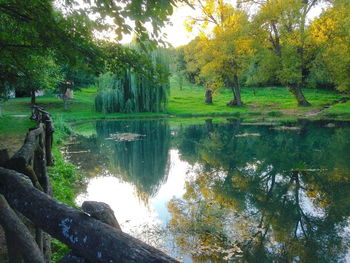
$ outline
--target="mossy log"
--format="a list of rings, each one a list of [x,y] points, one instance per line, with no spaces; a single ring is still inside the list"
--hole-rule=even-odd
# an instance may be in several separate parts
[[[12,207],[16,209],[29,219],[36,225],[65,244],[79,255],[92,262],[123,262],[127,263],[131,262],[146,263],[179,262],[160,251],[131,236],[116,229],[91,217],[85,213],[54,200],[49,196],[30,185],[19,173],[4,168],[0,168],[0,191],[6,198]]]

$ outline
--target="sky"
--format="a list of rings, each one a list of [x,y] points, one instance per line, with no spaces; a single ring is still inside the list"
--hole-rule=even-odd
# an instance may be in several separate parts
[[[166,26],[162,31],[168,35],[166,41],[170,43],[172,46],[177,47],[182,45],[186,45],[188,43],[198,35],[199,31],[189,32],[185,29],[184,23],[189,17],[194,16],[199,16],[199,10],[193,10],[190,6],[184,5],[186,6],[180,6],[175,9],[173,14],[170,19],[171,25]],[[322,3],[321,4],[312,9],[309,14],[308,19],[312,20],[317,17],[321,14],[323,8],[326,8],[327,4]],[[126,43],[130,42],[131,38],[132,37],[128,36],[123,39],[122,43]]]
[[[161,31],[167,35],[167,39],[164,39],[174,47],[177,47],[188,43],[197,36],[196,32],[188,32],[184,26],[184,22],[192,15],[197,12],[188,6],[183,6],[175,8],[173,15],[171,16],[169,25],[165,26],[165,28]],[[130,43],[132,39],[132,35],[125,35],[122,40],[121,43],[125,44]]]
[[[195,30],[192,32],[188,32],[185,27],[184,22],[190,17],[197,16],[200,14],[200,10],[195,10],[190,7],[186,5],[182,5],[175,8],[173,14],[170,18],[170,25],[167,25],[162,31],[168,36],[164,40],[174,47],[185,45],[188,43],[198,35],[199,31]],[[319,16],[322,11],[322,8],[326,8],[326,4],[321,4],[316,7],[312,9],[309,14],[309,21],[318,16]],[[111,32],[101,34],[97,32],[95,34],[98,38],[102,38],[115,39],[115,33]],[[125,35],[120,43],[125,44],[130,43],[132,39],[132,35]],[[235,5],[236,0],[226,0],[233,5]],[[57,6],[63,0],[56,0]],[[80,4],[83,5],[83,1],[82,3],[81,0],[77,0],[81,2]],[[133,24],[129,21],[130,25]],[[149,25],[149,31],[151,28]]]

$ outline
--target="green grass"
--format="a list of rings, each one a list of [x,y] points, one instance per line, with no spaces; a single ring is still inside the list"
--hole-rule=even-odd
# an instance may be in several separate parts
[[[325,116],[329,116],[340,117],[350,119],[350,101],[346,101],[348,102],[336,104],[325,111],[324,111],[323,115]]]
[[[312,105],[311,107],[298,107],[294,98],[289,92],[287,88],[279,87],[249,88],[244,86],[241,90],[244,107],[234,107],[230,108],[225,105],[232,99],[232,92],[229,90],[222,90],[215,93],[213,99],[213,105],[208,105],[204,104],[204,91],[203,87],[189,84],[184,86],[182,90],[178,88],[173,88],[170,96],[168,110],[170,114],[178,115],[189,114],[193,115],[204,114],[232,114],[236,113],[243,114],[250,114],[261,115],[273,112],[276,116],[284,114],[291,115],[302,114],[309,111],[321,109],[325,104],[332,103],[345,97],[337,92],[322,90],[312,89],[303,89],[305,95]]]
[[[97,113],[94,108],[94,98],[96,93],[96,89],[83,89],[75,93],[75,98],[69,101],[67,111],[63,107],[63,102],[52,95],[49,95],[37,98],[37,103],[51,113],[54,119],[61,119],[65,121],[73,121],[91,119],[116,118],[144,118],[177,116],[178,117],[219,116],[229,115],[246,118],[253,116],[256,118],[265,118],[272,117],[276,118],[289,117],[301,117],[309,112],[321,110],[325,105],[339,100],[345,96],[333,91],[312,89],[304,89],[305,95],[312,105],[311,107],[297,107],[294,97],[288,92],[287,88],[279,87],[250,88],[244,87],[241,89],[244,106],[240,107],[227,107],[226,105],[232,98],[232,92],[229,90],[222,90],[218,91],[214,94],[212,106],[204,104],[204,87],[190,84],[185,84],[182,90],[176,87],[176,84],[172,81],[167,113],[148,113],[126,114],[121,113],[107,114]],[[30,98],[19,98],[17,99],[11,99],[4,103],[3,110],[6,117],[0,120],[0,127],[7,126],[12,126],[3,124],[13,115],[27,115],[29,118],[30,110]],[[345,116],[349,116],[350,107],[349,103],[344,103],[330,108],[326,113],[336,115]],[[13,127],[20,125],[24,127],[28,127],[28,121],[24,121],[26,123],[13,125]],[[0,132],[6,132],[7,128],[3,128]]]

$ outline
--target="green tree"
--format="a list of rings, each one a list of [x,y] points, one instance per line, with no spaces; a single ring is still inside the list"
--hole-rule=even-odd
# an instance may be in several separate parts
[[[101,32],[111,30],[115,32],[119,40],[123,33],[131,33],[133,30],[143,46],[145,40],[150,39],[152,44],[159,39],[160,29],[172,12],[174,2],[160,0],[150,1],[126,0],[119,3],[112,1],[107,2],[102,0],[92,2],[87,0],[83,0],[84,5],[78,5],[76,1],[60,1],[56,3],[52,0],[43,0],[20,1],[0,0],[0,7],[0,68],[2,76],[0,86],[8,85],[10,76],[20,76],[23,64],[30,65],[30,61],[23,63],[24,59],[31,56],[48,56],[53,51],[56,55],[56,60],[61,64],[68,64],[73,67],[78,63],[82,62],[97,71],[103,66],[103,55],[94,41],[94,32]],[[151,34],[146,30],[145,23],[150,23],[153,28]],[[134,28],[130,27],[126,21],[132,20],[135,24]],[[111,18],[115,23],[110,23]],[[27,72],[31,71],[27,67]]]
[[[108,54],[109,59],[106,66],[107,72],[99,77],[97,84],[99,91],[95,99],[95,106],[97,111],[108,113],[117,112],[123,112],[127,113],[136,112],[165,112],[169,89],[169,61],[165,50],[160,49],[149,52],[123,47],[119,45],[113,45],[108,47]]]
[[[308,0],[304,1],[298,0],[282,0],[262,1],[257,4],[253,1],[249,0],[243,0],[239,3],[249,3],[259,9],[254,17],[254,23],[257,30],[257,39],[260,40],[260,46],[266,49],[261,55],[257,57],[257,65],[262,71],[261,75],[264,81],[270,78],[275,73],[277,78],[282,84],[287,85],[290,91],[295,97],[299,106],[309,106],[310,104],[303,94],[302,88],[306,86],[306,82],[309,72],[310,63],[312,60],[312,48],[308,29],[307,18],[310,12],[320,1],[316,0]],[[276,64],[278,66],[276,71]]]
[[[191,26],[199,25],[203,31],[202,36],[198,44],[199,48],[198,52],[195,54],[198,58],[201,68],[201,76],[206,82],[209,88],[215,90],[224,86],[231,89],[233,93],[233,99],[226,105],[231,106],[236,105],[240,106],[243,104],[241,98],[239,84],[239,78],[247,68],[249,64],[249,57],[254,51],[252,39],[249,34],[250,23],[249,25],[248,15],[241,10],[235,10],[232,6],[221,1],[215,1],[193,1],[193,3],[198,5],[201,11],[200,17],[195,17],[187,23]],[[212,30],[207,29],[210,24],[212,25]],[[206,29],[208,33],[204,33]]]
[[[333,6],[322,13],[321,17],[312,22],[310,31],[315,45],[316,45],[318,50],[317,55],[317,59],[321,62],[315,66],[322,64],[332,80],[336,84],[336,88],[340,91],[345,92],[350,92],[350,43],[350,5],[348,1],[334,1]],[[314,67],[313,70],[316,71],[320,68]]]
[[[67,109],[68,105],[68,100],[67,91],[70,90],[72,91],[81,89],[82,88],[94,83],[95,79],[94,73],[87,67],[82,64],[74,66],[74,67],[67,64],[61,66],[60,72],[62,76],[61,81],[56,85],[55,93],[59,95],[57,96],[62,99],[64,104],[64,109]]]
[[[33,106],[36,102],[35,92],[39,90],[53,90],[60,83],[63,78],[62,74],[60,72],[60,67],[56,64],[52,56],[28,55],[30,56],[17,61],[17,67],[18,65],[17,73],[18,77],[16,82],[11,87],[17,90],[24,90],[30,91],[31,97],[31,103]]]

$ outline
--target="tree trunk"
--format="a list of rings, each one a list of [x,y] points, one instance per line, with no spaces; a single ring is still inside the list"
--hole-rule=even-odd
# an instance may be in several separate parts
[[[306,99],[302,91],[300,86],[296,85],[290,85],[289,87],[289,91],[294,95],[298,103],[298,106],[311,106],[311,105]]]
[[[243,104],[240,93],[239,83],[237,75],[234,75],[234,79],[233,83],[228,80],[227,83],[232,90],[234,98],[234,99],[227,103],[227,106],[232,107],[236,105],[237,106],[242,106]]]
[[[33,107],[36,103],[36,101],[35,90],[31,90],[31,104]]]
[[[206,88],[205,97],[205,103],[208,104],[212,104],[212,90],[208,88],[207,90]]]

